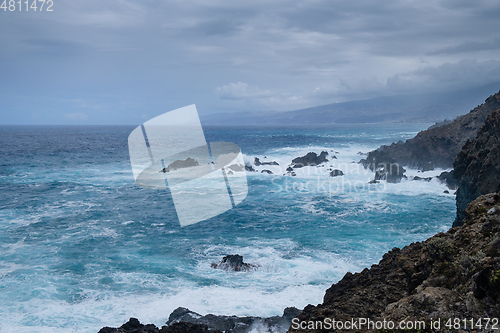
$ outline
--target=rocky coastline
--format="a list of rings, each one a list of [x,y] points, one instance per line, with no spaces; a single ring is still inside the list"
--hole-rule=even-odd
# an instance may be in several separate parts
[[[390,182],[399,182],[404,176],[405,171],[403,166],[424,171],[432,170],[436,168],[448,169],[452,168],[455,158],[466,142],[475,138],[478,130],[483,126],[488,116],[495,110],[500,108],[500,91],[487,98],[485,102],[464,115],[457,118],[451,122],[445,122],[432,126],[428,129],[420,132],[413,138],[405,142],[399,141],[388,146],[384,145],[368,154],[366,158],[358,162],[375,173],[375,179],[386,179]]]
[[[383,256],[380,262],[358,273],[346,273],[342,279],[327,290],[321,304],[307,306],[303,309],[286,308],[283,315],[269,318],[201,315],[184,308],[177,308],[162,328],[151,324],[145,325],[133,318],[119,328],[104,327],[98,333],[230,332],[235,333],[258,332],[330,332],[334,330],[309,326],[309,323],[324,323],[327,318],[339,321],[349,321],[355,318],[364,318],[372,320],[388,320],[396,322],[418,320],[428,324],[422,332],[494,332],[483,327],[449,327],[432,328],[428,325],[434,320],[446,320],[452,318],[500,318],[500,92],[487,99],[485,103],[452,122],[421,132],[413,139],[380,148],[370,153],[361,163],[374,165],[373,171],[379,171],[379,179],[398,181],[397,177],[392,177],[390,167],[383,170],[377,167],[377,163],[394,163],[424,170],[432,168],[455,168],[452,172],[444,173],[439,176],[441,180],[458,186],[457,199],[457,218],[452,228],[446,233],[440,233],[422,242],[413,243],[400,249],[394,248]],[[233,270],[244,270],[253,268],[237,255],[227,257],[212,267]],[[321,163],[327,155],[307,155],[294,163],[304,165]],[[363,332],[367,329],[359,328],[348,332]],[[306,323],[302,326],[292,325],[299,322]],[[387,333],[393,330],[378,330]],[[347,331],[339,328],[338,332]]]

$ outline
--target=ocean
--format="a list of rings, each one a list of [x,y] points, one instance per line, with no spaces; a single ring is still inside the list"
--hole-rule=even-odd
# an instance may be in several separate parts
[[[169,191],[141,189],[134,183],[126,139],[135,126],[1,126],[0,134],[0,332],[96,332],[103,326],[119,327],[132,316],[161,327],[174,309],[181,306],[202,314],[208,313],[244,316],[280,316],[285,307],[321,303],[326,289],[348,272],[357,272],[378,262],[386,251],[420,241],[450,228],[455,215],[455,195],[444,193],[447,188],[434,178],[430,182],[410,180],[414,176],[426,177],[438,175],[443,169],[421,173],[408,169],[408,179],[396,184],[367,184],[374,176],[357,163],[366,153],[384,144],[408,139],[431,124],[348,124],[319,127],[204,127],[207,142],[226,141],[238,144],[248,165],[257,157],[262,161],[276,161],[279,165],[254,167],[258,172],[247,172],[249,192],[245,200],[234,208],[218,216],[190,226],[180,227]],[[329,160],[324,167],[306,167],[298,169],[295,177],[286,174],[286,168],[293,158],[327,150]],[[256,270],[249,272],[230,272],[211,268],[211,264],[230,254],[241,254],[246,262],[259,265]],[[345,176],[329,177],[328,169],[341,169]]]

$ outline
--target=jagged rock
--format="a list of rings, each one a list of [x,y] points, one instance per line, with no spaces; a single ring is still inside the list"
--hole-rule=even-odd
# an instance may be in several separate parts
[[[333,170],[328,174],[332,177],[341,176],[345,175],[344,174],[341,170],[335,169]]]
[[[451,193],[447,190],[444,190],[443,193],[447,194]]]
[[[432,180],[433,177],[422,177],[416,176],[411,180],[420,181],[424,181],[428,182]]]
[[[129,321],[122,325],[121,327],[117,328],[105,327],[101,329],[98,333],[159,333],[160,331],[155,325],[151,324],[145,325],[141,324],[137,318],[130,318]]]
[[[458,183],[454,175],[454,170],[453,170],[449,172],[445,171],[436,177],[439,180],[443,183],[445,183],[448,188],[454,190],[458,188]]]
[[[307,153],[305,156],[299,157],[296,158],[292,160],[292,163],[294,163],[294,168],[300,168],[306,166],[316,166],[322,163],[327,162],[326,156],[328,156],[328,152],[324,151],[322,151],[319,156],[316,153],[312,152]]]
[[[259,158],[255,157],[254,161],[254,165],[258,166],[265,165],[279,165],[278,163],[274,161],[270,162],[261,162]]]
[[[276,316],[267,318],[255,317],[220,316],[209,314],[203,316],[188,309],[184,308],[177,308],[169,317],[166,327],[170,327],[178,323],[188,323],[208,326],[207,327],[211,330],[218,330],[230,333],[246,333],[255,330],[266,332],[283,332],[290,326],[292,319],[300,313],[300,310],[293,308],[286,308],[284,311],[282,316]]]
[[[269,170],[262,170],[261,173],[273,174],[273,172]]]
[[[492,193],[480,197],[469,204],[463,226],[451,229],[446,233],[440,233],[423,242],[413,243],[401,249],[395,248],[385,254],[379,263],[354,274],[348,272],[342,279],[327,290],[322,303],[316,306],[309,305],[296,317],[301,321],[320,321],[324,318],[335,318],[335,320],[351,320],[351,318],[368,318],[372,320],[390,319],[395,321],[416,319],[425,320],[438,317],[477,318],[485,317],[496,318],[500,317],[500,193]],[[292,325],[288,332],[314,332],[306,330],[295,330]],[[492,208],[496,208],[494,214],[487,214]]]
[[[457,193],[456,203],[457,207],[457,216],[453,226],[460,226],[465,215],[466,205],[479,196],[483,194],[500,191],[500,110],[496,110],[487,118],[485,124],[478,132],[476,138],[467,142],[457,156],[454,162],[454,174],[458,182],[459,187]]]
[[[212,262],[211,267],[218,269],[222,269],[232,271],[247,271],[252,270],[258,267],[258,265],[250,264],[243,262],[243,257],[237,254],[235,255],[230,255],[224,256],[220,263],[213,263]]]
[[[162,169],[160,172],[166,173],[172,171],[174,171],[178,169],[190,167],[199,166],[199,163],[195,160],[191,158],[187,158],[184,160],[177,160],[168,165],[167,167]]]
[[[404,142],[400,141],[389,146],[383,146],[376,150],[369,153],[366,159],[360,161],[366,168],[370,165],[376,165],[370,170],[374,171],[379,163],[383,163],[387,164],[394,163],[422,170],[430,170],[434,168],[451,168],[455,157],[467,140],[475,137],[478,129],[482,127],[487,117],[492,111],[500,108],[500,92],[486,99],[485,103],[475,108],[467,114],[459,117],[450,123],[435,127],[419,132],[415,137]]]
[[[285,170],[288,172],[292,172],[295,170],[291,167],[289,167]]]
[[[377,163],[377,168],[375,174],[374,180],[385,180],[390,183],[398,183],[402,179],[407,177],[403,174],[407,171],[397,163]]]
[[[249,172],[256,172],[256,170],[252,167],[254,166],[245,165],[245,170]]]
[[[224,333],[219,330],[213,329],[209,329],[207,325],[203,324],[190,323],[184,322],[173,323],[173,324],[169,326],[163,326],[159,333]]]

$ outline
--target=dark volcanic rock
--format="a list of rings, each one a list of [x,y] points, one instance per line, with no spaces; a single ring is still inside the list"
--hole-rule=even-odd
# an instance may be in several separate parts
[[[207,325],[203,324],[190,323],[184,322],[173,323],[173,324],[169,326],[163,326],[159,333],[223,333],[219,330],[209,329]]]
[[[212,263],[211,265],[213,268],[234,271],[247,271],[252,270],[258,267],[258,265],[250,264],[243,262],[243,257],[237,254],[235,255],[230,255],[224,256],[220,263]]]
[[[178,169],[190,167],[199,166],[199,163],[195,160],[191,158],[187,158],[184,160],[177,160],[168,165],[167,167],[162,169],[160,172],[164,172],[164,173],[177,170]]]
[[[335,169],[331,171],[329,175],[332,177],[341,176],[342,176],[345,174],[340,170]]]
[[[274,161],[270,162],[261,162],[259,158],[255,157],[254,161],[254,165],[258,166],[263,165],[279,165],[278,163]]]
[[[245,165],[245,170],[249,172],[256,172],[256,170],[252,167],[254,166],[249,165]]]
[[[286,171],[288,172],[292,172],[295,170],[291,167],[287,167]]]
[[[481,197],[470,203],[466,211],[466,218],[462,227],[452,228],[446,233],[440,233],[423,242],[413,243],[401,249],[395,248],[385,254],[379,263],[358,273],[348,273],[337,283],[331,286],[326,292],[322,304],[315,306],[309,305],[296,317],[302,321],[320,321],[326,318],[335,318],[335,320],[351,320],[351,318],[369,318],[373,320],[392,320],[396,322],[403,320],[428,320],[432,318],[498,318],[500,314],[500,193],[492,193]],[[311,330],[296,330],[292,325],[288,332],[318,332]]]
[[[203,316],[184,308],[177,308],[169,317],[167,323],[167,327],[171,327],[177,323],[189,323],[193,324],[204,325],[211,330],[218,330],[231,333],[246,333],[255,330],[261,332],[283,332],[290,326],[292,319],[300,313],[300,310],[293,308],[286,308],[284,311],[283,316],[278,316],[266,318],[255,317],[219,316],[210,314]]]
[[[420,181],[424,181],[428,182],[432,180],[433,177],[422,177],[416,176],[411,180]]]
[[[159,330],[156,326],[152,324],[144,325],[140,323],[138,319],[134,318],[130,318],[129,321],[122,325],[121,327],[117,328],[105,327],[101,329],[98,333],[155,333],[164,332]]]
[[[389,146],[383,146],[376,150],[369,153],[366,159],[360,161],[366,168],[370,165],[374,165],[371,170],[376,169],[379,163],[383,163],[387,164],[394,163],[422,170],[430,170],[436,168],[451,168],[455,157],[467,140],[475,137],[478,129],[481,128],[489,114],[493,111],[500,108],[500,92],[486,99],[485,103],[475,108],[467,114],[459,117],[452,122],[438,127],[432,127],[424,131],[419,132],[415,137],[404,142],[400,141]]]
[[[446,171],[442,172],[438,177],[437,175],[437,179],[446,184],[447,187],[451,189],[457,189],[458,187],[458,183],[454,175],[454,170],[453,170],[449,172]]]
[[[496,110],[487,118],[484,125],[478,132],[476,138],[467,142],[457,156],[454,162],[454,174],[458,182],[459,187],[456,198],[457,212],[457,217],[453,226],[459,226],[464,218],[467,204],[479,196],[488,193],[500,191],[500,110]]]
[[[396,183],[400,182],[402,178],[406,178],[407,177],[403,174],[407,171],[397,163],[393,162],[386,163],[381,161],[380,163],[376,162],[377,168],[372,170],[376,172],[375,173],[374,180],[385,180],[390,183]]]
[[[262,170],[261,173],[273,174],[273,172],[269,170]]]
[[[322,151],[319,156],[316,153],[312,152],[307,153],[305,156],[299,157],[296,158],[292,160],[292,163],[294,163],[294,168],[300,168],[306,166],[316,166],[325,162],[327,162],[326,156],[328,156],[328,152],[324,151]]]

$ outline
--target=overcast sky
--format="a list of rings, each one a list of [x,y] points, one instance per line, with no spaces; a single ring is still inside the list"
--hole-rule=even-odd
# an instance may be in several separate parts
[[[53,0],[52,12],[0,10],[0,124],[137,124],[167,111],[195,103],[200,114],[241,111],[292,110],[312,106],[392,94],[473,88],[500,80],[500,2],[496,0],[417,0],[282,1],[256,0],[251,1],[177,0],[160,1],[98,0]]]

